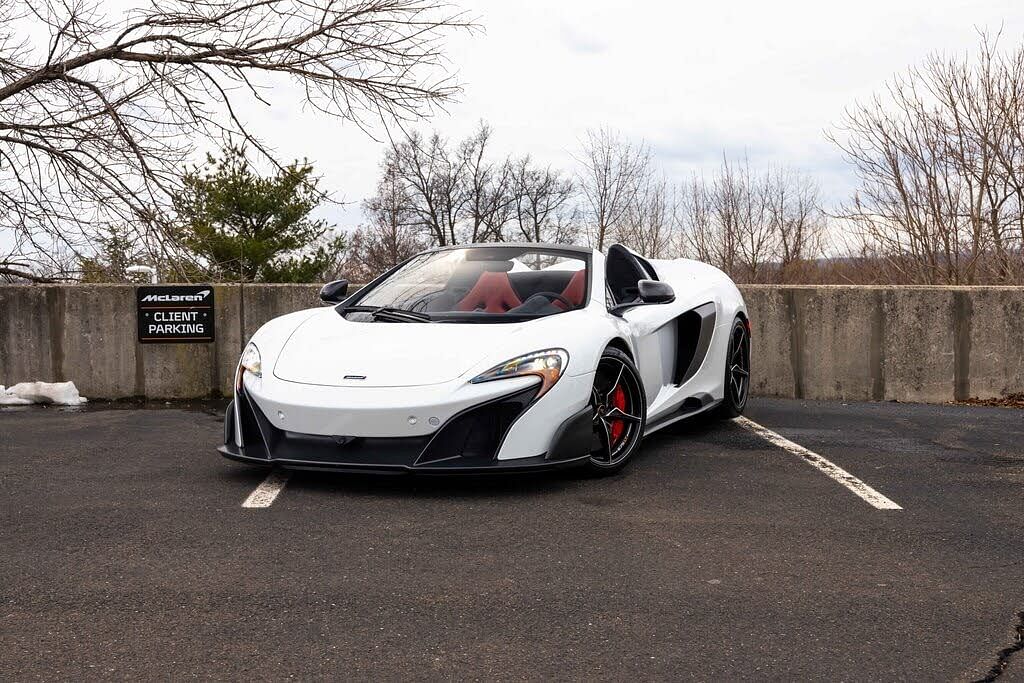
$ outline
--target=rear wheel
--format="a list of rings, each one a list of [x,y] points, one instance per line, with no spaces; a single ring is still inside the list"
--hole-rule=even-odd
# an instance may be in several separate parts
[[[748,322],[737,316],[732,327],[725,366],[725,393],[723,401],[719,408],[719,415],[724,418],[732,418],[737,417],[743,413],[749,396],[750,380],[750,336]]]
[[[594,449],[588,462],[589,469],[595,474],[610,474],[623,468],[638,448],[643,432],[646,416],[646,402],[637,370],[628,355],[615,348],[609,348],[604,351],[598,365],[591,397],[591,407],[593,411]]]

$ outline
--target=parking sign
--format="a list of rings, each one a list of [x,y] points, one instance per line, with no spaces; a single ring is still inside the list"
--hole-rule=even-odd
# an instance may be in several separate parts
[[[140,343],[208,343],[214,341],[214,291],[211,285],[176,285],[172,286],[145,286],[137,288],[137,305],[138,339]]]

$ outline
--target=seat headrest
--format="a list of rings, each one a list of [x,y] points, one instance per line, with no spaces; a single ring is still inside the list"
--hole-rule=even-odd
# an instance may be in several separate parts
[[[572,302],[574,306],[578,306],[582,304],[585,293],[586,277],[586,270],[578,270],[572,277],[569,282],[561,293],[563,297]],[[556,300],[552,304],[566,311],[566,306],[561,300]]]
[[[483,310],[489,313],[502,313],[518,306],[522,303],[512,287],[507,272],[501,272],[487,271],[482,273],[474,286],[458,304],[456,308],[461,311]]]

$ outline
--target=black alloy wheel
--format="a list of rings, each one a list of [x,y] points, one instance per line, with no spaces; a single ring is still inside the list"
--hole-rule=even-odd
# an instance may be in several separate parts
[[[637,449],[642,438],[646,417],[646,401],[637,370],[628,355],[618,349],[610,347],[604,351],[598,365],[592,390],[591,407],[593,411],[594,449],[588,462],[590,471],[600,474],[608,474],[621,470]]]
[[[749,395],[750,383],[750,354],[751,341],[749,323],[738,316],[734,322],[731,332],[725,367],[725,396],[720,408],[720,415],[727,418],[733,418],[743,414]]]

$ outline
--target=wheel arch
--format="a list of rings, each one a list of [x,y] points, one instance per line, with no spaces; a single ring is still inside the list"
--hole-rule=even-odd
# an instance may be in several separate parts
[[[621,337],[612,337],[605,346],[605,348],[615,348],[623,352],[635,363],[636,361],[634,354],[627,341]]]

